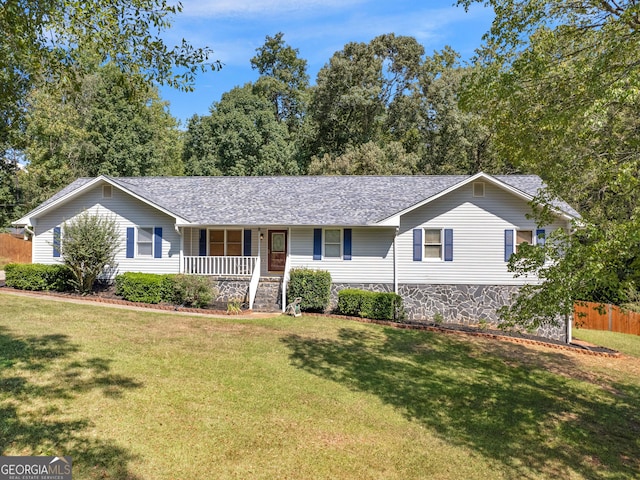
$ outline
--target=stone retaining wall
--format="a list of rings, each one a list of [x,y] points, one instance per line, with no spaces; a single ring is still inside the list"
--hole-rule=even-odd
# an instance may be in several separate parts
[[[444,285],[400,284],[398,293],[403,298],[406,314],[408,320],[417,321],[451,323],[469,325],[477,325],[485,322],[487,327],[496,327],[499,322],[497,311],[500,307],[510,304],[513,294],[517,293],[519,287],[506,285]],[[355,288],[372,291],[383,292],[393,292],[393,284],[333,284],[331,292],[332,301],[331,305],[333,309],[337,304],[337,291],[347,288]],[[541,337],[562,341],[566,341],[566,334],[563,323],[557,327],[547,326],[540,328],[535,334]]]

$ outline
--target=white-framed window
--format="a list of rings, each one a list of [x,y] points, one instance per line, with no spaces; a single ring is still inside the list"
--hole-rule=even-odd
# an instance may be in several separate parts
[[[521,244],[528,244],[533,245],[534,243],[533,230],[516,230],[515,252],[517,253]]]
[[[153,257],[153,244],[154,236],[153,238],[154,227],[137,227],[136,252],[136,256],[141,257]]]
[[[243,256],[243,229],[213,229],[209,231],[209,256]]]
[[[110,185],[103,185],[102,188],[102,198],[107,199],[112,198],[112,186]]]
[[[443,250],[443,240],[442,229],[437,229],[425,228],[423,234],[424,243],[423,248],[424,253],[423,258],[426,260],[442,260]]]
[[[324,231],[324,258],[342,258],[342,229],[325,228]]]

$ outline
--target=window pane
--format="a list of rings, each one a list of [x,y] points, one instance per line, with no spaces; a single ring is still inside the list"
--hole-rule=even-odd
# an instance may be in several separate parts
[[[141,256],[151,256],[152,254],[152,243],[138,243],[138,255]]]
[[[210,255],[213,256],[224,256],[224,244],[220,243],[211,243],[210,246]]]
[[[240,230],[227,230],[227,242],[240,243],[242,238],[242,231]]]
[[[425,258],[441,258],[441,246],[437,245],[429,245],[425,246]]]
[[[425,244],[440,244],[441,242],[441,230],[425,230]]]
[[[281,253],[285,252],[285,233],[272,233],[271,240],[271,251],[274,252]]]
[[[138,241],[141,242],[151,242],[153,237],[152,230],[152,228],[138,228]]]
[[[340,243],[340,230],[325,230],[325,242],[328,243]]]
[[[227,247],[227,255],[230,256],[241,256],[242,254],[242,245],[233,243],[234,244],[228,244]]]
[[[532,244],[532,238],[533,236],[532,231],[517,231],[517,237],[516,242],[517,244],[526,243]]]
[[[325,256],[328,257],[339,257],[341,256],[340,251],[340,245],[331,244],[327,244],[326,246],[325,244]]]
[[[210,230],[209,233],[209,237],[211,242],[222,243],[224,242],[224,230]]]

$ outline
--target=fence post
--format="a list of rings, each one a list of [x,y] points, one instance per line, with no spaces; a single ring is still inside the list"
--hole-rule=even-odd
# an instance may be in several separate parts
[[[608,330],[611,331],[612,331],[612,305],[610,304],[608,304]]]

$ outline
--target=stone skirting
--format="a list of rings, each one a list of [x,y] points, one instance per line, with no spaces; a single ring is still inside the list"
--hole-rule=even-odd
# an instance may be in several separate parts
[[[512,296],[519,291],[519,286],[501,285],[436,285],[414,284],[399,284],[398,293],[403,299],[407,319],[414,321],[436,322],[461,324],[474,326],[480,324],[490,327],[496,327],[500,321],[496,311],[501,307],[510,304]],[[393,284],[332,284],[331,295],[331,307],[335,308],[337,304],[337,291],[347,288],[353,288],[381,292],[393,292]],[[549,326],[541,327],[535,334],[541,337],[562,341],[566,341],[566,333],[563,324],[557,327]]]
[[[215,289],[217,293],[214,299],[213,304],[217,306],[226,308],[229,301],[235,300],[239,300],[244,303],[248,302],[249,294],[249,289],[250,279],[245,277],[213,277],[212,282],[212,287]]]

